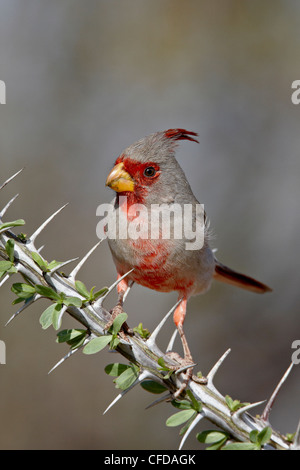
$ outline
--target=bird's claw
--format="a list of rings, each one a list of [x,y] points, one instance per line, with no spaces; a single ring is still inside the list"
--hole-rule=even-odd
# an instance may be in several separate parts
[[[172,395],[174,399],[178,398],[185,390],[190,380],[192,380],[203,385],[207,385],[207,378],[203,377],[199,377],[193,374],[193,369],[196,364],[193,362],[192,357],[187,357],[183,358],[176,352],[172,351],[165,354],[179,363],[177,367],[177,365],[167,365],[172,370],[174,370],[176,375],[184,372],[184,379],[178,390]]]

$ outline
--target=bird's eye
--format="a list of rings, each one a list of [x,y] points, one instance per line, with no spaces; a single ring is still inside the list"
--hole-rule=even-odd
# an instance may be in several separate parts
[[[147,167],[146,169],[145,167],[144,174],[147,177],[153,177],[156,173],[156,171],[154,167]]]

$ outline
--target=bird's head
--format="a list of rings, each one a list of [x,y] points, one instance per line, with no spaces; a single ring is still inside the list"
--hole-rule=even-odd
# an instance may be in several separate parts
[[[118,193],[127,196],[128,200],[133,203],[148,204],[154,203],[158,204],[174,202],[180,195],[190,196],[191,191],[190,187],[184,174],[174,155],[176,145],[178,140],[187,140],[198,142],[194,137],[196,133],[187,131],[183,129],[171,129],[150,135],[129,146],[117,159],[113,168],[109,174],[105,184]]]

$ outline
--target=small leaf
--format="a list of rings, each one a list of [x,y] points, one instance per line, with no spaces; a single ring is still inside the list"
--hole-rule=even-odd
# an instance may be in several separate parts
[[[262,446],[266,444],[270,439],[272,435],[272,429],[268,426],[261,430],[257,436],[257,442]]]
[[[82,305],[82,300],[78,297],[66,297],[63,301],[64,305],[69,306],[74,306],[78,308],[80,308]]]
[[[202,408],[202,404],[201,401],[196,400],[196,399],[190,390],[186,390],[188,391],[186,392],[192,403],[193,410],[194,408],[198,413],[200,412]]]
[[[89,299],[90,295],[90,293],[87,289],[84,283],[78,280],[76,281],[75,282],[75,287],[78,293],[84,297],[84,298]]]
[[[32,252],[31,254],[32,258],[39,267],[45,272],[49,271],[48,270],[48,262],[41,257],[38,252]]]
[[[104,370],[105,370],[106,374],[116,377],[120,375],[131,366],[129,365],[118,363],[113,363],[107,365]]]
[[[174,407],[180,409],[184,410],[189,409],[193,409],[192,404],[189,400],[184,400],[184,399],[182,400],[172,400],[171,403]]]
[[[131,365],[128,369],[123,372],[118,378],[114,380],[116,387],[120,389],[125,390],[131,386],[135,381],[138,377],[138,368],[135,366]]]
[[[47,329],[48,327],[52,325],[53,314],[57,305],[58,304],[51,304],[42,314],[40,317],[39,321],[43,329]]]
[[[55,304],[54,305],[54,309],[52,317],[52,323],[55,330],[57,330],[60,328],[61,320],[60,316],[62,308],[62,304],[61,303],[57,303]]]
[[[27,299],[30,297],[32,297],[35,292],[35,288],[32,286],[28,284],[22,283],[14,283],[11,288],[12,292],[16,294],[19,298],[23,299]]]
[[[21,226],[25,224],[25,221],[23,219],[19,219],[11,222],[7,222],[2,224],[0,224],[0,231],[5,229],[17,226]]]
[[[57,333],[57,343],[61,343],[65,342],[69,344],[69,343],[82,337],[86,335],[86,330],[82,329],[67,329],[61,331]]]
[[[146,339],[150,336],[150,333],[148,329],[143,327],[142,323],[139,323],[138,327],[134,327],[133,330],[133,331],[141,336],[141,338]]]
[[[113,322],[111,329],[112,334],[114,334],[116,335],[120,330],[124,322],[127,320],[128,316],[125,312],[119,313]]]
[[[249,435],[250,441],[253,443],[257,444],[258,442],[257,435],[258,437],[258,430],[252,430]]]
[[[9,257],[10,262],[13,263],[14,261],[14,241],[11,239],[9,239],[6,243],[5,248],[6,252]]]
[[[40,285],[36,285],[35,287],[35,291],[42,296],[47,298],[61,302],[61,298],[58,293],[54,291],[51,287]]]
[[[48,270],[50,271],[57,267],[61,264],[63,263],[61,262],[59,262],[55,260],[54,260],[49,263],[48,264]]]
[[[106,287],[103,288],[98,291],[94,293],[93,294],[93,300],[95,300],[100,297],[101,297],[107,293],[109,289]]]
[[[0,261],[0,273],[2,272],[3,274],[7,272],[13,265],[11,261]]]
[[[192,409],[187,409],[189,410],[184,410],[174,414],[169,417],[166,422],[166,425],[171,427],[178,426],[184,423],[188,420],[197,415],[196,411]]]
[[[159,383],[152,380],[145,380],[140,384],[143,389],[151,393],[155,394],[159,394],[164,392],[168,389]]]
[[[211,430],[207,430],[197,434],[197,438],[199,442],[209,444],[215,443],[219,441],[229,437],[228,434],[220,431]]]
[[[237,442],[235,443],[230,443],[223,447],[222,450],[259,450],[259,448],[257,445],[257,444],[246,442]]]
[[[246,402],[243,403],[238,400],[234,400],[228,395],[226,395],[225,398],[226,403],[230,411],[234,412],[243,407],[249,404],[250,403]]]
[[[104,335],[106,336],[102,336],[94,338],[85,346],[83,350],[84,354],[94,354],[100,351],[106,347],[110,342],[112,338],[112,335]]]
[[[109,346],[111,350],[115,350],[120,342],[120,341],[116,335],[112,335],[112,338],[110,343]]]

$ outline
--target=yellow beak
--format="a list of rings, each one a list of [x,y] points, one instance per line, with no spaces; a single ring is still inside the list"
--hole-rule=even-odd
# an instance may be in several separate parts
[[[134,181],[129,174],[124,170],[124,166],[123,162],[118,163],[120,164],[115,165],[109,174],[106,181],[106,186],[108,186],[112,189],[117,192],[122,192],[127,191],[134,192]]]

